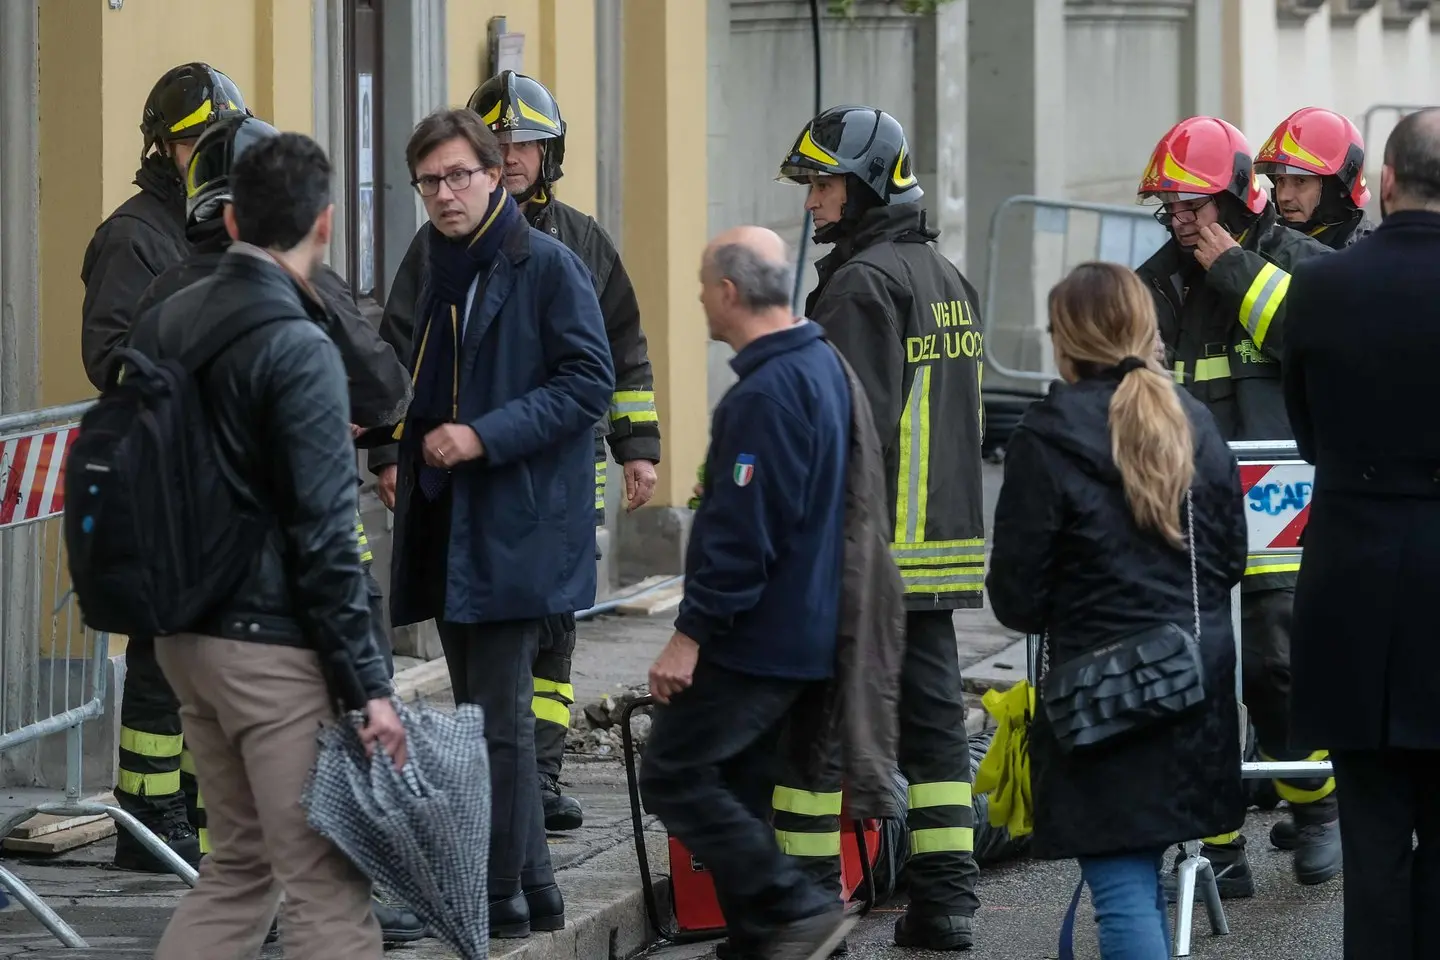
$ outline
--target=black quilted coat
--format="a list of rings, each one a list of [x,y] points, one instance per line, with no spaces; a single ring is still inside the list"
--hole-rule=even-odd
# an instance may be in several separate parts
[[[1157,850],[1165,845],[1239,829],[1244,817],[1229,591],[1244,573],[1246,532],[1237,466],[1208,411],[1181,390],[1196,440],[1196,471],[1193,495],[1206,701],[1180,718],[1071,755],[1061,754],[1040,708],[1031,732],[1031,775],[1035,808],[1034,856],[1051,859]],[[1007,448],[1004,482],[997,507],[988,590],[996,617],[1011,629],[1046,634],[1053,664],[1142,627],[1169,621],[1194,630],[1189,555],[1134,524],[1110,450],[1108,406],[1117,384],[1114,379],[1088,379],[1073,385],[1058,384],[1028,411]]]

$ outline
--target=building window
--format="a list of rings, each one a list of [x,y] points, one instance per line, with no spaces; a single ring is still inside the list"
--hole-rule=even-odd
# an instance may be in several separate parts
[[[384,82],[382,38],[382,0],[345,0],[346,142],[347,224],[348,276],[355,296],[362,307],[378,309],[383,304],[385,282],[382,165]]]

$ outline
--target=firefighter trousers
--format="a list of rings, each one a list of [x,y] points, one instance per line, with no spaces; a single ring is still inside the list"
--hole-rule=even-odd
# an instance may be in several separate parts
[[[532,669],[534,692],[532,706],[535,722],[535,745],[537,769],[542,779],[558,779],[561,771],[566,738],[570,721],[570,706],[576,701],[571,680],[571,664],[576,642],[576,623],[573,612],[549,616],[543,621],[539,650]]]
[[[907,647],[901,671],[899,765],[909,784],[906,816],[909,840],[909,858],[905,869],[910,892],[910,910],[921,916],[973,916],[980,905],[975,891],[979,872],[974,856],[974,819],[971,770],[956,637],[951,611],[912,611],[907,614]],[[840,800],[837,769],[834,780],[807,781],[795,777],[790,766],[783,766],[773,800],[777,832],[783,829],[781,847],[804,862],[806,872],[839,893]]]
[[[1241,605],[1242,696],[1255,729],[1261,759],[1280,761],[1325,760],[1329,751],[1289,750],[1290,642],[1294,595],[1293,587],[1242,593]],[[1273,780],[1277,794],[1289,803],[1297,821],[1308,823],[1328,822],[1339,816],[1333,778],[1289,778]],[[1207,839],[1211,842],[1224,842],[1238,837],[1238,833]]]

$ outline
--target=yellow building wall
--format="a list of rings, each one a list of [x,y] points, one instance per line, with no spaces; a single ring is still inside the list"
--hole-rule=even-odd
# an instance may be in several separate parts
[[[312,26],[310,4],[289,0],[142,0],[111,11],[107,0],[46,0],[40,6],[40,242],[42,402],[50,406],[94,395],[80,361],[80,322],[84,291],[79,277],[85,248],[99,223],[136,190],[132,182],[140,160],[142,141],[139,126],[145,100],[155,81],[173,65],[204,60],[229,75],[243,91],[253,112],[283,129],[313,132]]]

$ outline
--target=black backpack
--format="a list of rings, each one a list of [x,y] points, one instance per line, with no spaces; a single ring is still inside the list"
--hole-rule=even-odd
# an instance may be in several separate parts
[[[64,529],[71,578],[85,624],[93,629],[144,638],[187,631],[234,593],[255,562],[268,528],[258,504],[243,495],[220,452],[197,374],[237,339],[259,327],[280,319],[274,302],[247,304],[216,325],[211,334],[177,359],[154,360],[134,348],[120,348],[109,382],[95,405],[83,416],[66,461]]]

